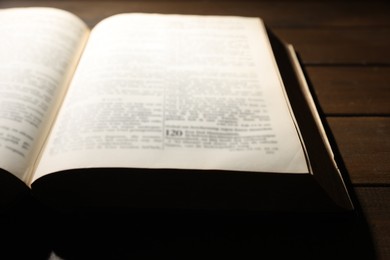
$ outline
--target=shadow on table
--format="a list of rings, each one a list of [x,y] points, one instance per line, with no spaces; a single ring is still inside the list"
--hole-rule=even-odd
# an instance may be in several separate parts
[[[1,215],[3,229],[1,235],[6,242],[2,244],[1,259],[48,259],[51,251],[62,259],[119,259],[159,257],[184,259],[193,258],[238,257],[242,259],[267,257],[267,259],[374,259],[375,256],[369,232],[363,216],[357,212],[340,215],[328,214],[260,213],[195,211],[141,210],[102,209],[68,213],[60,213],[35,207],[22,207],[7,216]]]
[[[302,259],[371,259],[375,258],[370,236],[362,219],[355,215],[336,216],[332,215],[312,216],[292,214],[264,214],[201,212],[158,212],[154,211],[105,213],[101,211],[91,211],[83,214],[63,215],[53,225],[53,229],[48,230],[48,235],[55,254],[65,259],[120,259],[132,257],[145,257],[160,256],[183,259],[203,257],[207,258],[236,256],[242,258],[262,257],[266,256],[275,259],[297,258]]]
[[[304,213],[259,213],[238,211],[154,210],[142,210],[118,208],[108,208],[61,211],[47,208],[35,201],[28,188],[22,188],[13,204],[1,205],[0,210],[1,229],[0,234],[0,259],[48,259],[52,252],[61,259],[120,259],[161,257],[173,259],[186,259],[235,257],[241,259],[255,258],[280,259],[375,259],[375,254],[368,226],[352,188],[349,191],[356,208],[354,212],[334,214]],[[347,177],[346,179],[347,188],[352,186]]]

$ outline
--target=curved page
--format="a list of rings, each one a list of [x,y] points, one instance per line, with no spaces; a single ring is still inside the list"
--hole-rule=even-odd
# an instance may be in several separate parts
[[[16,8],[0,10],[0,146],[0,168],[9,171],[19,178],[27,182],[36,159],[50,128],[77,62],[87,37],[88,29],[84,23],[77,17],[67,12],[50,8]]]
[[[304,153],[284,93],[280,77],[263,24],[258,18],[142,14],[122,14],[108,18],[97,25],[92,32],[49,140],[36,174],[35,179],[51,172],[75,168],[106,167],[173,168],[194,169],[210,169],[291,173],[308,173]]]

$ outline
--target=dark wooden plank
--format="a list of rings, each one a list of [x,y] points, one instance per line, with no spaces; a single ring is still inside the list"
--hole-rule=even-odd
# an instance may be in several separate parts
[[[390,185],[390,117],[329,117],[327,120],[338,147],[346,168],[353,184],[366,185]]]
[[[370,65],[381,64],[390,65],[390,53],[389,49],[390,43],[390,28],[382,28],[370,29],[364,28],[342,29],[308,29],[301,28],[297,29],[274,29],[275,33],[284,41],[293,44],[296,49],[301,56],[304,64],[309,65],[322,65],[326,64],[335,65]]]
[[[323,111],[326,115],[390,115],[390,67],[306,67],[306,71],[309,79],[313,85],[314,90]]]
[[[390,259],[390,187],[360,187],[355,189],[356,194],[363,209],[363,212],[368,223],[370,227],[374,245],[376,250],[377,259],[385,260]]]
[[[0,4],[0,8],[20,6],[32,6],[36,5],[56,7],[68,10],[83,18],[91,27],[105,17],[118,13],[127,12],[147,12],[170,13],[196,14],[231,15],[254,16],[258,16],[263,18],[269,26],[278,27],[340,27],[363,26],[373,27],[374,26],[390,26],[390,15],[389,17],[390,6],[384,2],[354,2],[350,1],[344,2],[331,1],[331,3],[318,1],[280,1],[276,3],[273,1],[258,1],[250,0],[232,1],[212,0],[198,1],[200,0],[184,1],[161,0],[135,1],[61,1],[49,1],[45,0],[37,1],[27,1],[3,0]]]

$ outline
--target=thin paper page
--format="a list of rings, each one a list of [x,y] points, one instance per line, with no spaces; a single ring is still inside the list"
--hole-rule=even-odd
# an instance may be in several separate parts
[[[109,18],[97,25],[92,33],[45,151],[35,179],[47,173],[66,169],[96,167],[121,167],[211,169],[292,173],[308,173],[305,157],[284,96],[279,76],[265,30],[260,20],[255,18],[142,14],[124,14]]]
[[[27,181],[29,173],[48,133],[49,127],[56,112],[60,98],[72,73],[84,43],[88,29],[80,19],[66,12],[50,8],[22,8],[0,10],[0,145],[0,167],[12,173],[22,180]]]

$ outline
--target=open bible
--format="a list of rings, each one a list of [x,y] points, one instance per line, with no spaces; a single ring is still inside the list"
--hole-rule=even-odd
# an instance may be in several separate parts
[[[17,185],[29,188],[34,196],[48,204],[67,207],[112,207],[245,210],[284,211],[294,210],[315,211],[329,210],[342,211],[353,209],[345,183],[334,159],[332,149],[292,46],[282,44],[269,32],[259,18],[224,16],[170,15],[154,14],[120,14],[105,18],[91,30],[78,17],[65,11],[49,8],[19,8],[0,10],[0,147],[0,165],[3,190],[11,191],[13,182],[24,183]]]

